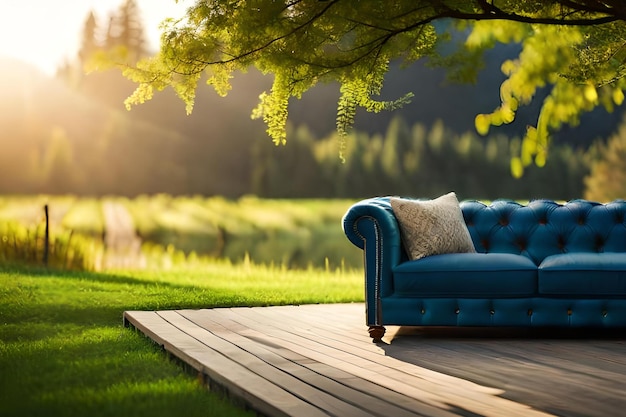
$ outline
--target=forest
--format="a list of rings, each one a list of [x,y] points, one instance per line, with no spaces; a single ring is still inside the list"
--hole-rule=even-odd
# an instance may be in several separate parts
[[[155,194],[221,196],[234,199],[246,195],[276,198],[360,198],[375,195],[402,195],[429,197],[453,190],[462,198],[492,199],[499,198],[525,199],[548,198],[565,200],[583,197],[606,200],[624,196],[624,186],[613,177],[625,169],[617,162],[626,139],[622,105],[611,114],[601,109],[585,116],[578,127],[560,130],[550,148],[546,167],[529,166],[521,179],[511,176],[510,156],[519,152],[520,139],[529,120],[536,119],[537,107],[521,111],[514,124],[494,129],[485,137],[476,134],[473,117],[498,105],[497,87],[504,78],[496,62],[512,52],[511,46],[496,48],[488,54],[485,66],[474,85],[459,85],[448,81],[443,70],[430,68],[427,63],[391,69],[384,94],[394,95],[411,90],[421,98],[397,111],[377,114],[359,113],[347,141],[345,162],[339,158],[339,140],[333,123],[338,93],[337,85],[321,85],[291,103],[287,146],[276,147],[266,136],[262,122],[249,118],[260,94],[271,86],[272,79],[253,70],[235,77],[233,92],[224,99],[202,85],[197,89],[194,112],[188,116],[183,105],[170,88],[152,100],[127,112],[122,103],[136,87],[116,70],[86,72],[93,54],[123,51],[126,59],[135,60],[152,52],[144,50],[140,14],[132,1],[126,1],[107,27],[100,27],[95,15],[86,16],[83,45],[76,57],[65,64],[52,79],[19,62],[2,62],[3,67],[11,68],[0,81],[3,94],[0,104],[3,150],[0,156],[0,194],[73,194],[86,196]]]

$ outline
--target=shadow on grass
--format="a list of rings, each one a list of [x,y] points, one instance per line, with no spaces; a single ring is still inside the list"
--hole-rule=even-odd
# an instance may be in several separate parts
[[[26,266],[26,267],[19,266],[12,268],[0,268],[0,272],[4,272],[13,273],[25,276],[38,277],[47,277],[60,278],[64,279],[119,284],[136,285],[147,286],[156,284],[156,283],[134,277],[121,273],[115,273],[80,271],[73,271],[49,269],[41,267]],[[182,285],[165,282],[158,282],[158,285],[172,287],[190,287],[187,285]]]
[[[161,349],[146,338],[123,326],[124,310],[143,309],[204,308],[232,301],[234,297],[191,285],[152,282],[121,274],[49,271],[44,269],[10,269],[0,266],[0,415],[8,417],[25,415],[36,416],[160,416],[183,415],[188,416],[217,415],[224,416],[245,415],[244,411],[210,393],[173,362],[165,361]]]
[[[128,329],[106,328],[89,328],[72,335],[59,334],[40,343],[30,344],[27,349],[14,349],[0,356],[0,365],[4,371],[0,383],[0,415],[6,416],[33,415],[60,416],[117,416],[121,415],[150,416],[165,416],[176,415],[195,416],[206,415],[207,407],[216,411],[218,415],[244,415],[243,411],[207,392],[194,379],[189,377],[175,362],[164,361],[161,349],[146,338],[139,337]]]
[[[16,337],[37,338],[43,333],[49,333],[44,326],[50,326],[50,332],[56,326],[64,325],[87,326],[123,325],[123,312],[129,310],[151,311],[156,310],[199,309],[220,307],[261,306],[267,305],[267,301],[255,298],[257,294],[243,294],[234,290],[150,280],[133,277],[129,275],[112,273],[55,271],[38,268],[11,270],[0,268],[0,273],[9,274],[6,281],[9,286],[3,293],[0,285],[0,320],[7,325],[19,325],[20,329],[7,333],[7,329],[1,332],[5,338],[12,339]],[[49,278],[63,282],[46,282]]]

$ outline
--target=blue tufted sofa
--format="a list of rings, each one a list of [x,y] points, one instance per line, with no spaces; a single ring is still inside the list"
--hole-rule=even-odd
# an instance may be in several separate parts
[[[400,230],[388,197],[377,197],[358,202],[348,209],[343,219],[343,229],[349,240],[364,251],[366,321],[373,341],[380,341],[385,332],[384,325],[429,326],[502,326],[607,327],[626,327],[626,202],[621,200],[605,204],[576,199],[562,205],[548,200],[537,200],[524,205],[508,200],[498,200],[488,205],[475,201],[460,202],[461,211],[477,253],[454,253],[428,256],[417,260],[409,260],[402,246]]]

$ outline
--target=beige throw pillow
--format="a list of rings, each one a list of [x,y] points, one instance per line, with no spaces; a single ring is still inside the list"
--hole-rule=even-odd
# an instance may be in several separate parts
[[[452,192],[435,199],[422,201],[397,198],[391,198],[390,203],[400,227],[402,239],[410,259],[419,259],[431,255],[449,253],[476,252],[461,212],[456,193]]]

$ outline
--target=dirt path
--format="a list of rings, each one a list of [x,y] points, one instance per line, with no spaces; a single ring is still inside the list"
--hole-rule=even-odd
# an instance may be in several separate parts
[[[105,252],[103,264],[103,269],[141,268],[145,266],[145,259],[141,252],[141,239],[136,235],[134,223],[131,215],[123,204],[111,201],[104,201],[102,206],[105,224]]]

